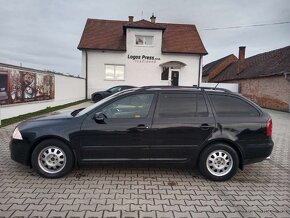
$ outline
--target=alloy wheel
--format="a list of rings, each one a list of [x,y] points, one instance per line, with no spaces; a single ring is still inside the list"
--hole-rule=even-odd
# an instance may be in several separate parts
[[[42,149],[38,156],[38,164],[39,166],[44,172],[52,174],[60,172],[65,166],[66,164],[66,156],[63,150],[55,146],[49,146],[43,149]]]
[[[223,150],[215,150],[208,155],[206,162],[206,166],[208,170],[212,175],[217,176],[223,176],[229,173],[231,170],[233,166],[233,160],[231,156],[227,151]]]

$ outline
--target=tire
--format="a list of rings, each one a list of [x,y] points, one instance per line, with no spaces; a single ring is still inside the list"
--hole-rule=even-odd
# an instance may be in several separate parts
[[[31,160],[31,164],[38,174],[44,177],[49,178],[59,178],[71,171],[74,165],[74,156],[72,150],[64,143],[58,140],[53,139],[49,139],[41,142],[35,148],[32,153]]]
[[[219,143],[217,144],[212,144],[205,148],[201,154],[198,165],[199,170],[202,175],[207,179],[215,181],[224,181],[229,179],[233,177],[236,173],[238,169],[239,163],[239,158],[237,153],[233,148],[226,144]]]
[[[100,100],[104,98],[100,95],[96,95],[93,97],[93,101],[96,102],[100,101]]]

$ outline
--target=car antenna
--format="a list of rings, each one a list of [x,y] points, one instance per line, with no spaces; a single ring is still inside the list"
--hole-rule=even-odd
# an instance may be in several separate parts
[[[216,89],[219,84],[218,82],[217,84],[214,88],[214,91]]]

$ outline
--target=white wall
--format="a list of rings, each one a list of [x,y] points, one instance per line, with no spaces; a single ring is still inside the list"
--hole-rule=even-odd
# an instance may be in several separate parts
[[[198,84],[199,55],[189,54],[170,54],[161,52],[162,30],[160,30],[127,29],[127,52],[97,51],[88,51],[88,98],[93,92],[106,89],[118,85],[132,85],[136,86],[157,85],[171,85],[170,81],[161,80],[161,76],[162,68],[160,64],[170,61],[179,61],[184,63],[187,65],[180,69],[179,78],[179,86],[190,86]],[[111,81],[105,80],[105,64],[116,64],[125,65],[125,80],[121,81]],[[153,46],[135,46],[135,35],[150,35],[154,37]],[[138,63],[131,59],[128,59],[128,55],[143,55],[154,56],[161,59],[153,63]],[[82,76],[85,76],[85,50],[82,53]]]
[[[85,99],[85,80],[81,78],[70,77],[66,76],[60,75],[55,74],[55,99],[51,100],[43,101],[39,101],[26,103],[22,103],[10,105],[4,105],[0,106],[0,120],[1,120],[17,116],[23,114],[34,112],[46,108],[73,102]]]

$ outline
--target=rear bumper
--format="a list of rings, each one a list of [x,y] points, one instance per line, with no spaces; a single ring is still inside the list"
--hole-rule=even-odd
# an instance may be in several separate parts
[[[10,144],[10,149],[11,159],[22,164],[26,165],[30,165],[30,161],[31,145],[27,142],[25,140],[21,140],[11,139]]]
[[[273,148],[274,144],[271,138],[265,143],[257,145],[247,145],[247,147],[245,151],[245,157],[243,163],[245,164],[249,164],[263,161],[265,159],[271,155]]]

